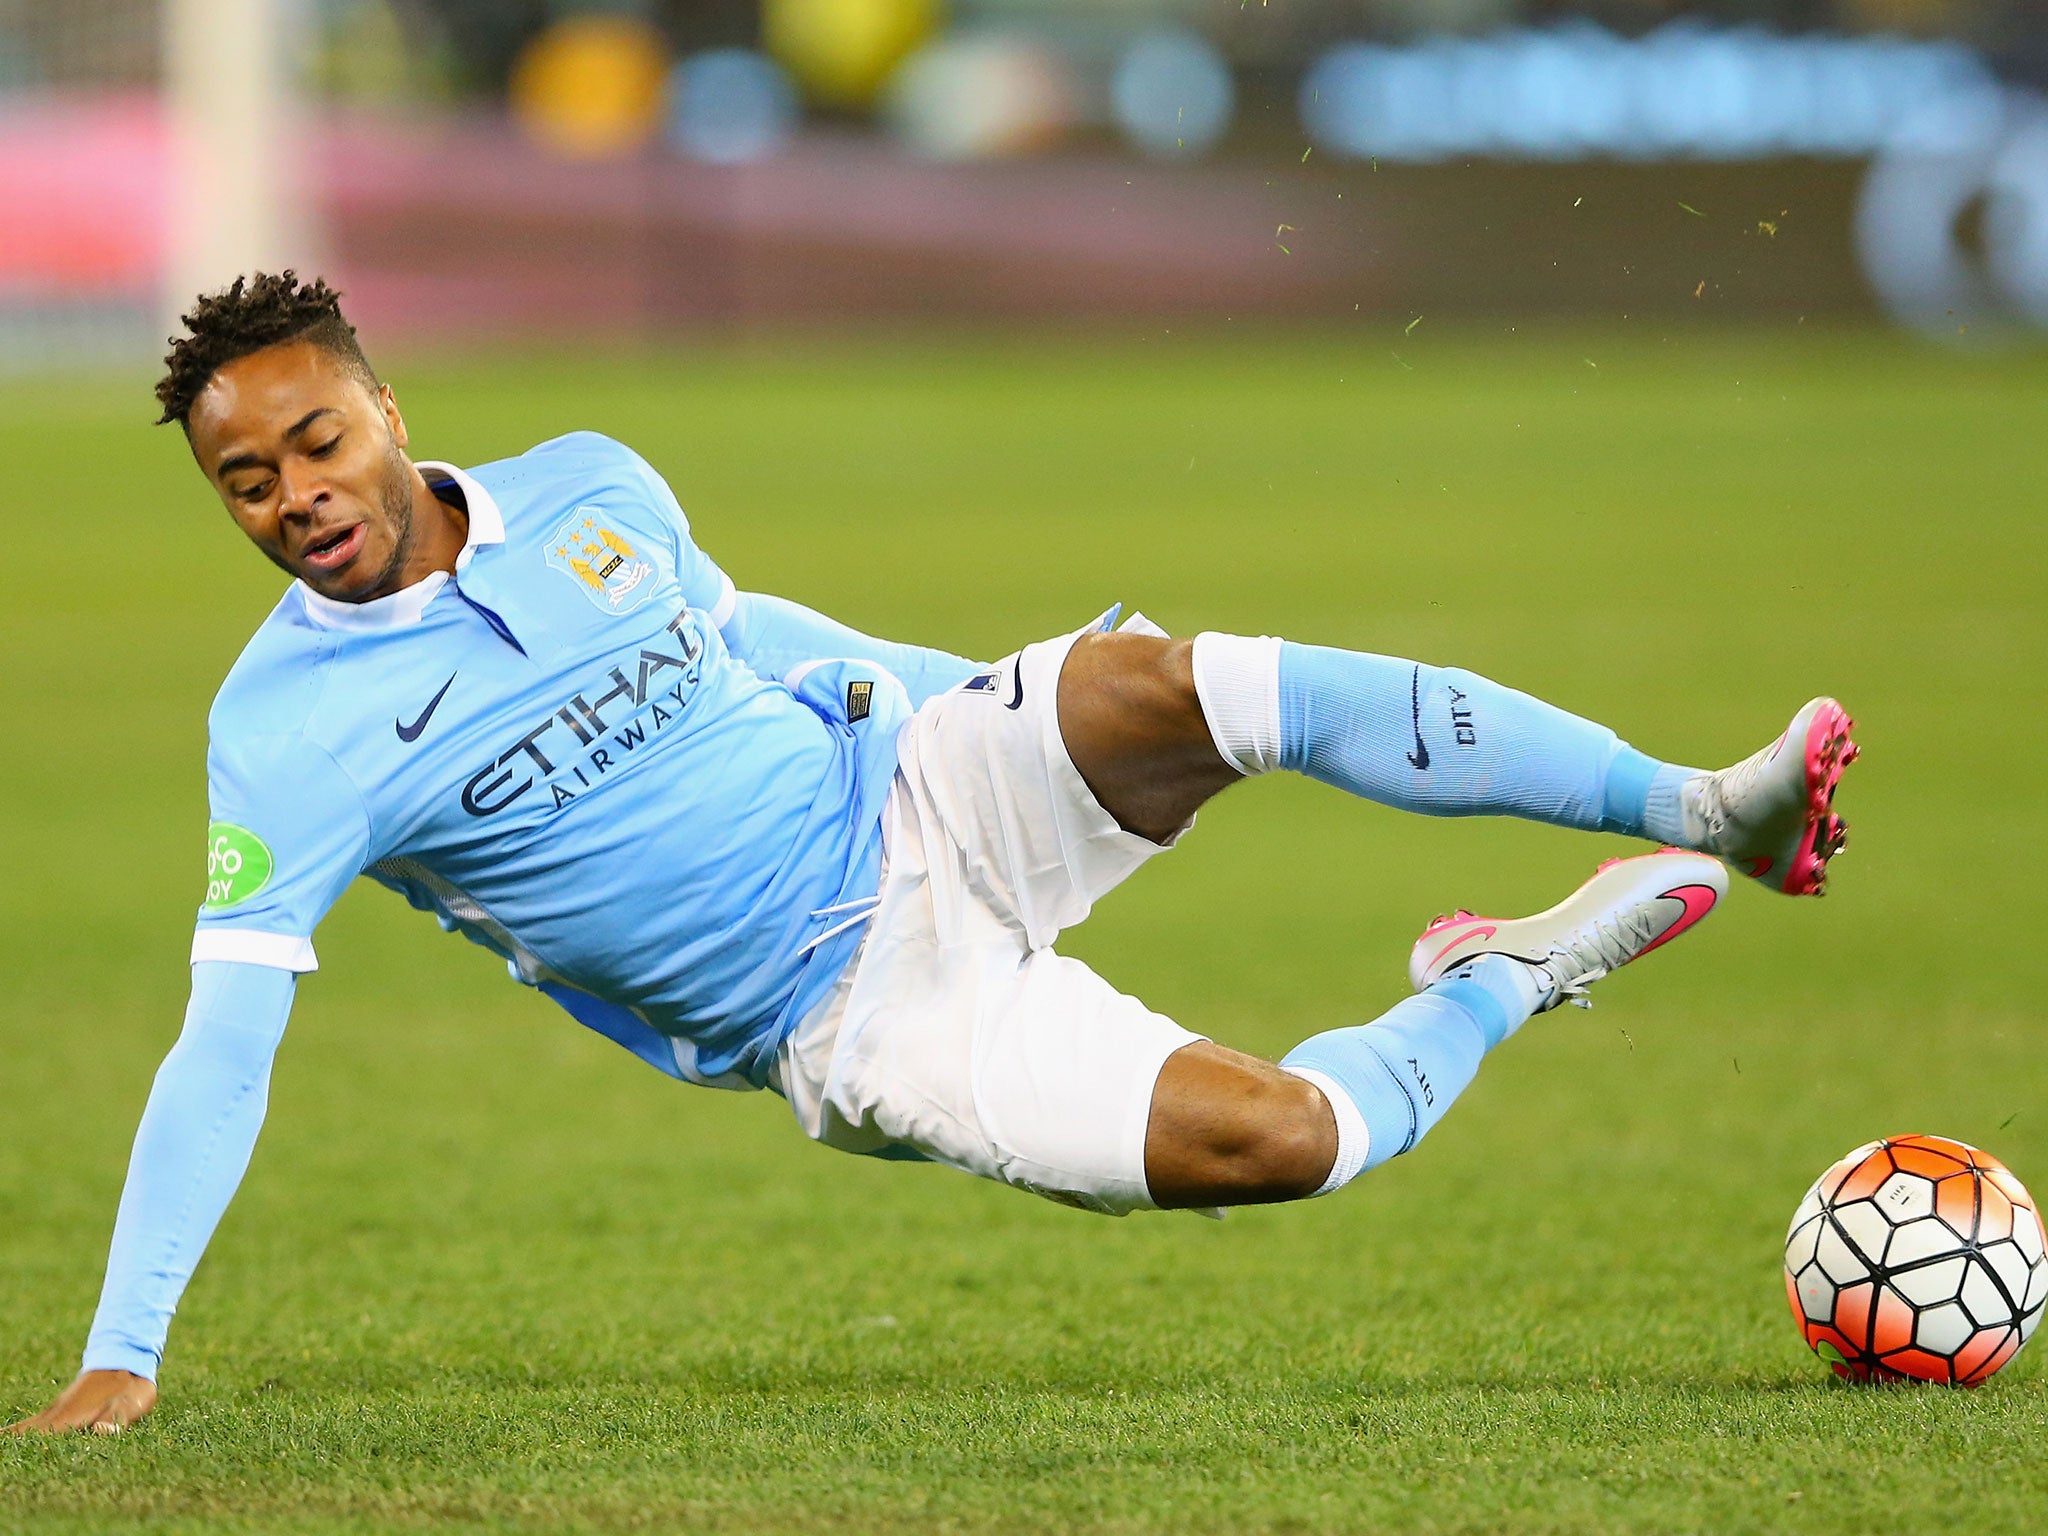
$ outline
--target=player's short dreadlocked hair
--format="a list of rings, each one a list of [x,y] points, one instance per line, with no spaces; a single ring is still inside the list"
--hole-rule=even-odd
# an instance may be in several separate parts
[[[219,292],[201,296],[181,319],[190,334],[174,339],[165,360],[166,371],[155,390],[164,411],[158,422],[188,424],[189,410],[214,374],[225,364],[286,340],[311,341],[337,358],[373,390],[379,384],[357,341],[355,330],[340,313],[339,294],[320,278],[302,284],[291,269],[278,274],[256,273]]]

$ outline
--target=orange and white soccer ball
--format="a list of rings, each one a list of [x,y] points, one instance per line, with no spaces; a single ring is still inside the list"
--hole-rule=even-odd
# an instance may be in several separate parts
[[[1811,1187],[1795,1212],[1785,1249],[1785,1278],[1791,1310],[1805,1340],[1841,1376],[1860,1381],[1905,1379],[1975,1387],[2009,1362],[2039,1324],[2048,1296],[2048,1236],[2032,1196],[2000,1161],[1973,1147],[1933,1135],[1909,1135],[1866,1144],[1836,1163]]]

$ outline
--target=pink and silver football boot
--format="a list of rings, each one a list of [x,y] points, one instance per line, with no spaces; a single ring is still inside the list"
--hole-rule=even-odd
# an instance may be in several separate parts
[[[1410,958],[1410,980],[1419,992],[1458,967],[1485,954],[1506,954],[1536,968],[1548,978],[1542,1012],[1569,1000],[1588,1007],[1587,986],[1672,940],[1702,919],[1727,892],[1728,873],[1720,861],[1704,854],[1668,849],[1657,853],[1607,862],[1569,898],[1544,912],[1518,919],[1482,917],[1462,911],[1432,923],[1417,941]]]
[[[1846,846],[1846,825],[1832,810],[1832,799],[1842,774],[1860,753],[1850,736],[1853,722],[1837,701],[1823,696],[1807,702],[1778,741],[1733,766],[1686,782],[1680,790],[1680,807],[1687,845],[1719,856],[1743,874],[1787,895],[1823,894],[1828,861]]]

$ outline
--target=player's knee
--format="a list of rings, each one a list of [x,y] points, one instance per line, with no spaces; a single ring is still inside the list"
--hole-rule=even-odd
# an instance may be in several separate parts
[[[1062,682],[1062,704],[1082,702],[1078,695],[1087,694],[1089,702],[1108,708],[1129,725],[1160,730],[1201,716],[1194,684],[1191,640],[1111,633],[1088,634],[1075,641]]]
[[[1193,640],[1189,638],[1170,638],[1162,640],[1149,662],[1153,685],[1163,701],[1177,708],[1192,706],[1198,708],[1200,703],[1194,685]]]
[[[1153,708],[1165,719],[1184,729],[1191,729],[1199,724],[1204,735],[1207,730],[1194,680],[1192,639],[1167,639],[1160,642],[1145,663],[1146,683]]]
[[[1109,633],[1084,636],[1071,648],[1058,686],[1059,726],[1072,761],[1096,799],[1124,829],[1159,843],[1172,839],[1209,797],[1241,777],[1216,749],[1194,689],[1191,641]]]
[[[1334,1158],[1334,1121],[1320,1090],[1307,1081],[1276,1069],[1260,1075],[1245,1091],[1232,1114],[1218,1124],[1210,1149],[1219,1185],[1233,1190],[1246,1201],[1275,1201],[1305,1198],[1321,1186]]]

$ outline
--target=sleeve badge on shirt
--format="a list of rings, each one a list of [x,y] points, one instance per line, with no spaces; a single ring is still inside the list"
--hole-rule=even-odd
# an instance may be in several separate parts
[[[274,855],[262,839],[247,828],[231,823],[214,821],[207,830],[207,892],[204,904],[210,910],[235,906],[259,892],[268,885],[275,867]]]
[[[632,543],[607,521],[604,509],[593,503],[578,506],[550,537],[545,552],[546,564],[567,574],[596,606],[608,613],[623,614],[631,611],[650,595],[656,583],[654,566],[640,557]]]

